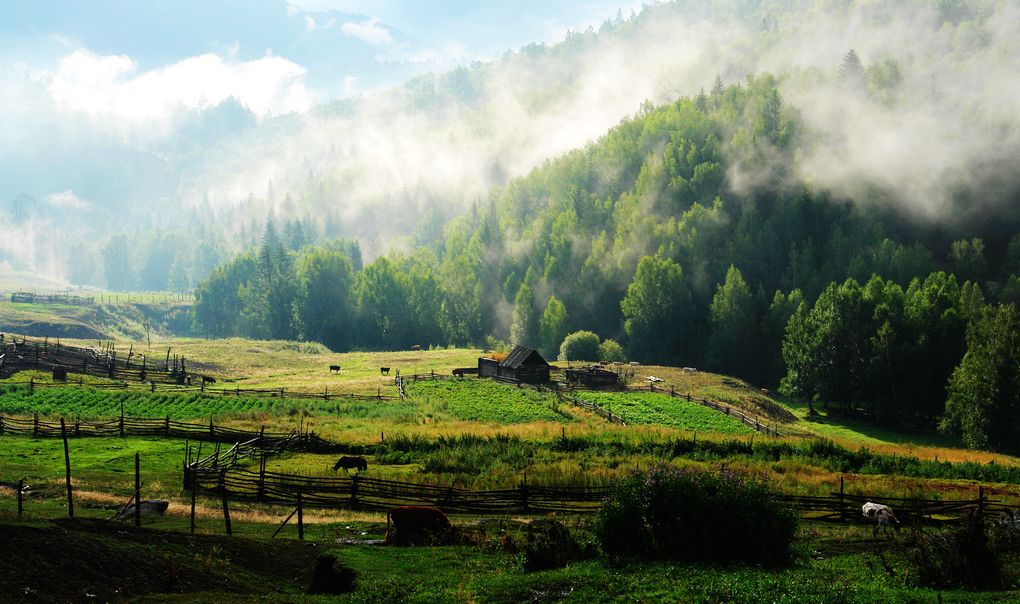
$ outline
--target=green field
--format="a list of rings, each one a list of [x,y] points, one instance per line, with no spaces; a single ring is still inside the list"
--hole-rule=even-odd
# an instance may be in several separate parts
[[[368,477],[476,489],[517,488],[526,471],[529,485],[605,485],[635,469],[664,463],[716,472],[722,467],[769,477],[782,492],[824,496],[837,489],[842,475],[848,492],[887,496],[974,497],[979,483],[995,500],[1020,503],[1020,464],[1013,457],[962,450],[945,438],[894,432],[823,415],[807,419],[804,410],[724,376],[645,366],[640,372],[661,377],[668,388],[725,401],[750,413],[770,413],[786,436],[780,439],[757,434],[730,416],[684,400],[649,392],[577,392],[578,397],[608,408],[629,422],[620,427],[544,393],[478,378],[406,381],[407,400],[354,401],[91,389],[74,387],[0,388],[0,410],[4,415],[111,419],[124,414],[199,422],[284,432],[303,427],[336,442],[367,449]],[[250,601],[269,584],[280,590],[263,601],[308,601],[302,594],[314,556],[295,555],[286,572],[261,562],[271,534],[294,509],[288,506],[231,502],[234,538],[224,545],[221,501],[201,494],[197,501],[199,541],[187,540],[189,496],[180,483],[185,442],[155,438],[83,438],[70,440],[77,522],[53,522],[66,514],[61,440],[0,435],[0,483],[10,484],[23,477],[32,487],[22,519],[16,519],[13,491],[0,485],[0,524],[0,548],[18,547],[40,568],[58,552],[101,547],[104,556],[140,556],[160,570],[132,574],[134,588],[120,584],[121,594],[160,594],[151,601]],[[904,574],[909,566],[893,545],[879,558],[867,527],[805,524],[799,533],[795,564],[780,571],[749,568],[705,568],[659,563],[612,565],[594,552],[563,569],[531,573],[523,571],[520,528],[489,534],[469,545],[406,549],[335,545],[337,538],[379,538],[386,531],[383,514],[312,507],[305,510],[306,536],[317,546],[299,546],[295,551],[331,551],[360,574],[356,594],[310,601],[506,602],[513,601],[935,602],[935,591],[914,587]],[[203,371],[221,376],[218,387],[307,389],[397,396],[391,376],[380,376],[378,368],[445,375],[454,367],[469,366],[479,351],[464,349],[333,354],[316,345],[278,342],[182,340],[166,343]],[[166,517],[145,520],[143,532],[95,522],[109,520],[132,494],[134,452],[141,455],[143,496],[171,501]],[[0,571],[0,583],[66,600],[80,597],[50,584],[119,599],[97,583],[43,581],[10,568]],[[269,457],[269,471],[312,476],[331,476],[336,454],[292,453]],[[943,601],[1009,601],[1015,593],[968,593],[944,589]],[[138,540],[167,535],[164,555],[151,560],[137,550]],[[589,518],[564,518],[578,537],[590,543]],[[233,584],[217,569],[236,560],[245,566]],[[47,374],[26,371],[13,380],[47,382]],[[297,533],[292,521],[277,538],[291,543]],[[328,364],[338,362],[345,367],[340,375],[328,373]],[[475,520],[466,516],[455,521],[468,526]],[[242,462],[254,471],[258,459]],[[203,442],[203,456],[213,447]]]
[[[735,418],[701,405],[664,394],[644,392],[582,392],[575,395],[580,399],[595,403],[610,410],[621,417],[629,424],[643,424],[667,426],[693,431],[726,434],[749,434],[755,431]]]
[[[558,406],[555,396],[484,379],[463,380],[428,380],[413,382],[406,385],[408,396],[425,404],[433,404],[439,409],[448,411],[452,416],[462,420],[503,424],[515,424],[540,421],[569,421],[573,418],[562,408]]]

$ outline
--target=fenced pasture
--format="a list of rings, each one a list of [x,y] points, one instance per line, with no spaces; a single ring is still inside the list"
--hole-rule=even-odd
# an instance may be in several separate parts
[[[265,460],[267,456],[286,452],[292,441],[284,440],[269,443],[256,437],[196,460],[186,459],[184,465],[184,485],[224,498],[281,503],[297,503],[355,510],[385,510],[402,505],[423,505],[439,507],[448,513],[479,514],[522,514],[549,513],[588,514],[597,512],[613,487],[571,487],[529,484],[526,472],[517,488],[493,489],[467,489],[405,481],[386,480],[355,475],[320,477],[267,471]],[[894,497],[845,493],[840,478],[840,491],[823,496],[778,495],[783,503],[798,510],[803,519],[822,522],[868,523],[861,515],[861,505],[867,501],[891,504],[904,521],[914,523],[948,523],[960,521],[972,514],[1000,514],[1004,511],[1018,509],[987,498],[982,487],[974,498],[953,500]],[[257,471],[242,467],[238,462],[262,457]]]
[[[219,442],[223,443],[250,442],[257,440],[263,449],[277,451],[313,451],[328,452],[342,450],[337,444],[326,441],[312,433],[295,431],[284,433],[261,430],[253,431],[237,429],[214,424],[211,420],[207,423],[189,423],[172,420],[168,415],[164,418],[150,418],[123,416],[108,421],[84,421],[77,419],[73,422],[45,421],[36,416],[31,419],[12,418],[0,414],[0,435],[25,436],[36,438],[60,438],[66,433],[70,438],[94,437],[158,436],[170,439]]]
[[[731,412],[727,413],[728,407],[711,408],[703,403],[689,401],[679,396],[672,396],[667,392],[593,392],[582,392],[576,395],[612,411],[629,424],[652,424],[675,427],[685,430],[731,434],[749,434],[754,431]]]
[[[521,388],[485,379],[427,379],[413,376],[407,381],[402,380],[402,387],[408,397],[424,402],[435,401],[441,409],[462,420],[508,424],[542,421],[563,422],[573,419],[558,408],[559,402],[555,396],[527,388]]]
[[[127,415],[155,417],[170,415],[179,418],[190,418],[261,413],[286,413],[298,410],[316,415],[332,415],[351,411],[350,407],[360,403],[401,402],[395,397],[325,392],[316,394],[298,391],[246,389],[226,389],[165,386],[156,388],[126,384],[40,384],[28,382],[0,384],[0,413],[29,415],[35,413],[54,416],[108,417],[124,411]]]

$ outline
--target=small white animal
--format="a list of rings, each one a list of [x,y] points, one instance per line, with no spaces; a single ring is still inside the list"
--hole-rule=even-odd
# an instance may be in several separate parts
[[[873,534],[876,538],[880,527],[893,527],[897,532],[899,529],[900,522],[896,517],[891,508],[887,505],[870,502],[866,502],[862,507],[862,513],[865,518],[875,522]]]

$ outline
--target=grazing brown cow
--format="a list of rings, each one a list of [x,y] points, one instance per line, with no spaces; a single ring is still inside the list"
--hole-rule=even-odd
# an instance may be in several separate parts
[[[334,472],[342,468],[347,474],[349,469],[353,468],[359,471],[367,470],[367,461],[364,457],[358,456],[342,456],[336,463],[333,468]]]
[[[440,542],[447,538],[451,530],[451,525],[447,516],[438,508],[423,506],[403,506],[389,510],[387,517],[387,531],[384,539],[387,544],[400,545],[411,545]]]
[[[329,368],[331,373],[339,373],[341,370],[341,366],[339,365],[330,365]]]
[[[381,375],[388,376],[390,369],[390,367],[380,367],[380,369]]]

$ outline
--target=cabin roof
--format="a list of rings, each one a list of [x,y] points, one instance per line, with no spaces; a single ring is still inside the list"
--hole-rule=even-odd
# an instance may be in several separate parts
[[[536,366],[534,365],[545,366],[549,365],[545,359],[534,349],[519,345],[517,345],[500,364],[503,367],[511,369],[517,369],[523,365]]]

